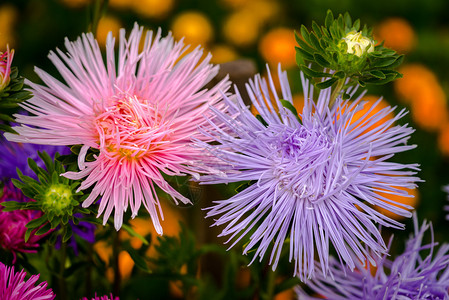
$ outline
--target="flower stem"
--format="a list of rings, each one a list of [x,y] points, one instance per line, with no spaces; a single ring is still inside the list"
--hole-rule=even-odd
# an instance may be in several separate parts
[[[261,298],[265,300],[270,300],[274,298],[275,292],[274,294],[275,288],[275,281],[277,273],[278,272],[274,271],[270,268],[268,269],[267,280],[266,282],[267,286],[266,293],[260,296],[262,296]]]
[[[65,264],[67,256],[67,243],[61,242],[61,247],[60,251],[61,257],[59,275],[58,282],[59,280],[59,289],[58,298],[63,300],[68,299],[67,294],[67,290],[65,278],[64,274],[65,268]]]
[[[119,268],[119,255],[120,243],[119,234],[117,231],[113,230],[113,251],[112,264],[114,271],[113,292],[114,295],[120,295],[121,276]]]
[[[336,99],[339,95],[343,87],[346,80],[346,77],[339,79],[335,88],[332,92],[329,103],[329,107],[332,107]]]

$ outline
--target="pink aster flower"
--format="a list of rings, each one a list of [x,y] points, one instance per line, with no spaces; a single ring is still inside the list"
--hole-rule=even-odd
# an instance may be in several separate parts
[[[50,300],[56,298],[52,290],[53,289],[47,289],[47,283],[45,282],[41,283],[36,286],[35,285],[39,278],[39,275],[32,275],[29,279],[24,281],[26,274],[23,270],[17,274],[12,267],[8,267],[0,262],[0,299],[5,300],[37,300],[35,299],[44,300]]]
[[[2,211],[3,206],[0,206],[0,247],[12,253],[13,255],[13,264],[16,260],[16,252],[33,253],[37,252],[36,249],[40,246],[39,241],[46,235],[36,235],[32,233],[27,241],[25,241],[26,224],[31,221],[38,218],[42,215],[42,212],[30,210],[19,210],[8,212]],[[27,202],[32,200],[24,196],[21,190],[13,186],[14,185],[10,182],[3,187],[3,194],[0,199],[0,203],[7,201]]]
[[[0,91],[2,90],[9,84],[10,80],[11,66],[14,54],[14,50],[9,51],[9,46],[7,46],[7,51],[6,51],[2,53],[0,51]]]
[[[157,194],[157,187],[171,196],[175,202],[190,203],[188,199],[175,190],[164,178],[163,174],[170,176],[196,175],[192,163],[201,157],[203,151],[192,146],[191,138],[208,140],[197,132],[197,128],[208,124],[204,116],[208,111],[209,106],[221,106],[222,91],[227,91],[230,82],[225,79],[207,91],[204,87],[218,72],[218,67],[209,64],[211,54],[202,60],[203,52],[199,47],[184,56],[186,49],[182,41],[175,42],[170,34],[162,39],[160,29],[155,35],[149,30],[143,38],[143,28],[135,25],[129,37],[125,39],[125,30],[121,29],[118,58],[114,53],[115,39],[109,33],[106,44],[106,58],[104,62],[99,46],[92,34],[84,34],[74,42],[65,41],[68,53],[58,50],[50,53],[49,57],[65,80],[64,84],[36,67],[36,71],[46,86],[27,82],[34,96],[22,105],[33,116],[15,115],[16,121],[23,126],[13,127],[19,135],[4,134],[10,141],[57,145],[82,145],[78,160],[79,172],[68,172],[63,175],[74,180],[85,178],[79,189],[94,188],[82,205],[87,208],[101,196],[98,215],[104,214],[102,222],[106,223],[113,210],[116,230],[121,227],[124,213],[129,205],[134,218],[143,204],[150,214],[157,233],[163,234],[158,216],[163,217]],[[85,161],[88,149],[96,149],[95,161]]]

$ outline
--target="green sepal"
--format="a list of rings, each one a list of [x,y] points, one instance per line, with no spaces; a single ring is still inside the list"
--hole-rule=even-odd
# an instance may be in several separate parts
[[[46,223],[46,224],[35,232],[35,235],[41,235],[45,234],[49,231],[51,230],[51,225],[50,223]]]
[[[46,216],[42,216],[36,219],[32,220],[26,224],[26,227],[30,229],[33,229],[39,227],[44,224],[47,220]]]
[[[18,210],[20,210],[23,206],[21,202],[13,201],[5,201],[1,203],[0,203],[3,207],[2,211],[7,212]]]
[[[299,117],[298,113],[296,109],[291,102],[287,101],[289,100],[280,99],[280,101],[283,107],[287,109],[292,112],[292,113],[299,122],[301,123],[301,119]]]
[[[269,126],[267,122],[263,119],[261,115],[258,114],[257,116],[256,114],[256,118],[266,127],[267,127]]]
[[[73,233],[72,228],[70,225],[69,226],[65,226],[64,229],[64,234],[62,240],[63,243],[65,243],[71,238]]]
[[[328,88],[334,84],[337,80],[337,78],[330,78],[330,79],[317,83],[316,82],[316,87],[320,89],[324,89]]]
[[[304,65],[302,65],[301,67],[300,65],[300,70],[307,76],[312,78],[317,77],[329,77],[330,75],[330,74],[323,72],[316,71],[309,68]]]
[[[321,55],[317,53],[316,53],[313,55],[315,60],[321,67],[326,68],[331,68],[331,64]]]

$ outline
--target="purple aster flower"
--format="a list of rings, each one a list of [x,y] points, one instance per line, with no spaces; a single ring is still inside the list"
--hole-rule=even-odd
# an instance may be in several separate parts
[[[38,156],[38,151],[46,151],[52,158],[57,151],[62,155],[69,154],[71,150],[67,147],[63,146],[54,146],[31,144],[26,144],[11,142],[8,141],[0,135],[0,153],[3,153],[0,157],[0,180],[3,180],[11,178],[19,179],[15,168],[19,168],[24,175],[37,179],[37,175],[29,168],[27,161],[28,158],[33,159],[39,167],[45,168],[44,163]]]
[[[302,280],[313,277],[315,269],[314,261],[317,255],[323,273],[328,274],[330,243],[335,247],[341,262],[353,269],[357,260],[365,261],[386,252],[387,248],[375,223],[390,227],[404,229],[402,224],[376,211],[375,206],[382,207],[399,215],[410,217],[409,206],[388,199],[376,192],[380,191],[402,196],[406,192],[396,187],[414,187],[419,178],[413,176],[419,168],[416,164],[402,164],[388,161],[395,154],[415,147],[406,143],[414,129],[393,124],[405,114],[404,109],[395,117],[372,129],[368,129],[395,110],[388,106],[369,117],[353,121],[354,113],[362,108],[361,96],[352,102],[344,101],[339,97],[333,106],[329,107],[331,89],[325,89],[319,93],[317,102],[313,102],[313,88],[301,74],[305,101],[303,110],[299,117],[283,106],[280,98],[276,92],[272,78],[268,74],[268,83],[258,75],[246,88],[254,106],[260,114],[259,119],[252,114],[238,93],[235,101],[225,97],[228,108],[225,112],[212,108],[216,117],[208,121],[215,126],[215,130],[203,129],[202,133],[217,142],[210,144],[198,142],[211,156],[198,167],[216,174],[202,176],[200,182],[210,184],[249,181],[254,183],[229,199],[217,201],[209,209],[206,217],[214,217],[214,225],[226,225],[220,236],[228,236],[233,245],[249,235],[249,240],[243,251],[244,255],[253,248],[255,253],[253,260],[263,257],[271,247],[270,263],[275,270],[284,243],[289,243],[289,259],[294,261],[294,271]],[[282,97],[292,105],[292,98],[286,74],[279,69]],[[371,250],[372,255],[365,249],[364,244]],[[348,90],[353,96],[356,90]]]
[[[26,224],[31,221],[42,216],[42,212],[30,210],[17,210],[9,212],[3,211],[3,206],[0,206],[0,247],[12,253],[13,255],[13,264],[16,260],[16,252],[35,253],[37,248],[40,246],[39,241],[47,234],[41,235],[35,235],[33,231],[27,241],[25,241]],[[7,201],[27,202],[32,200],[24,196],[21,190],[17,188],[10,182],[9,182],[4,185],[2,196],[0,198],[0,203]]]
[[[0,299],[5,300],[37,300],[35,299],[44,300],[48,300],[56,298],[52,290],[53,289],[47,289],[47,282],[40,283],[36,287],[35,284],[39,280],[39,275],[31,275],[30,279],[24,281],[26,274],[23,270],[17,274],[12,267],[8,267],[0,262]]]
[[[92,298],[92,300],[120,300],[119,297],[114,297],[112,294],[112,293],[109,295],[105,295],[100,297],[99,298],[95,292],[95,297]],[[80,300],[90,300],[88,299],[90,298],[84,297]]]
[[[356,271],[351,272],[343,266],[334,258],[330,258],[332,278],[326,277],[320,270],[315,278],[308,282],[308,286],[315,292],[326,299],[338,300],[381,299],[449,299],[449,244],[443,244],[437,252],[435,248],[438,243],[434,242],[432,224],[424,221],[421,227],[418,226],[418,221],[415,214],[414,219],[414,234],[406,243],[405,251],[393,260],[388,259],[386,255],[375,259],[377,269],[370,266],[366,268],[358,261]],[[297,292],[299,299],[323,299],[308,296],[301,288],[297,286]],[[424,233],[430,229],[431,243],[423,245]],[[427,253],[423,257],[422,252]]]

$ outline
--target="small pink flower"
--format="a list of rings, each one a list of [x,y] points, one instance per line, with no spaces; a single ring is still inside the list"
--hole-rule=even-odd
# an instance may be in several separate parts
[[[33,253],[37,252],[36,249],[40,246],[39,241],[46,235],[36,235],[32,232],[28,241],[25,241],[26,224],[31,221],[38,218],[42,215],[42,212],[29,210],[17,210],[9,212],[3,212],[3,206],[0,206],[0,247],[13,253],[13,265],[16,260],[16,252]],[[6,183],[3,189],[3,194],[0,199],[0,203],[7,201],[27,202],[32,200],[24,196],[20,189],[14,187],[12,183]]]
[[[46,86],[27,82],[31,87],[34,97],[24,103],[22,107],[33,115],[16,115],[16,122],[23,124],[14,128],[19,135],[6,133],[5,137],[11,141],[55,145],[82,145],[78,158],[79,172],[68,172],[62,175],[75,180],[85,178],[79,189],[83,190],[93,187],[90,195],[83,203],[83,207],[88,207],[101,196],[98,215],[103,214],[103,223],[107,222],[114,209],[114,221],[117,231],[122,225],[124,212],[130,207],[133,219],[142,205],[146,208],[158,233],[163,232],[159,219],[163,217],[158,195],[160,189],[169,195],[175,202],[190,203],[189,199],[183,196],[169,184],[164,176],[196,175],[195,162],[200,160],[204,154],[201,149],[194,147],[192,139],[207,141],[211,139],[200,134],[197,127],[213,127],[205,118],[211,106],[219,110],[222,106],[222,92],[230,87],[227,78],[208,89],[204,88],[217,74],[219,68],[210,64],[211,54],[202,59],[203,52],[199,47],[184,56],[186,49],[182,41],[176,43],[170,34],[162,38],[160,29],[155,35],[150,30],[143,36],[143,28],[135,25],[129,37],[125,39],[125,29],[120,30],[119,51],[117,58],[114,53],[115,40],[110,32],[107,39],[105,62],[98,44],[92,34],[85,34],[76,41],[65,43],[68,53],[58,50],[50,53],[49,57],[64,78],[65,84],[39,69],[35,70]],[[88,149],[96,149],[95,161],[85,161]]]
[[[7,46],[7,48],[6,52],[0,53],[0,91],[2,90],[9,84],[10,80],[11,66],[14,54],[14,50],[9,51],[9,46]]]
[[[31,275],[29,279],[25,281],[26,274],[23,270],[18,273],[15,272],[13,267],[8,267],[0,262],[0,299],[5,300],[31,300],[35,299],[44,300],[49,300],[56,299],[52,289],[47,289],[47,282],[40,283],[36,287],[35,285],[39,278],[39,275]]]

